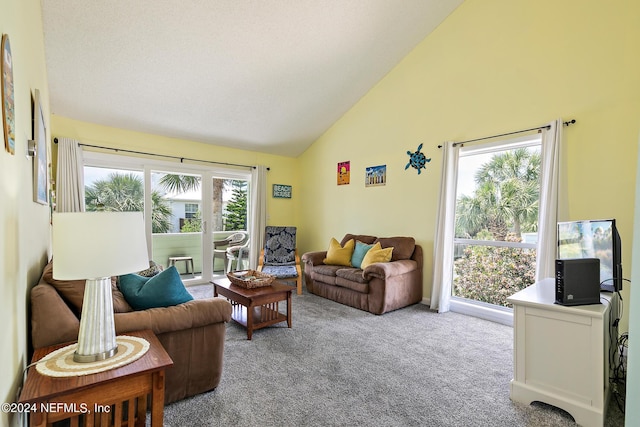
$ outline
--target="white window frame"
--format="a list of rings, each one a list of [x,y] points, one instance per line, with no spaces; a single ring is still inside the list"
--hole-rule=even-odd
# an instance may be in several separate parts
[[[504,307],[479,301],[472,300],[451,295],[450,300],[450,310],[456,312],[463,314],[481,318],[510,326],[513,325],[513,309],[508,307]],[[463,146],[460,150],[459,158],[476,155],[501,152],[520,148],[524,148],[537,146],[541,147],[542,139],[540,134],[536,134],[515,138],[498,140],[486,143]],[[461,244],[485,246],[508,247],[530,249],[536,249],[536,243],[494,241],[456,238],[454,237],[452,244]],[[451,288],[453,292],[453,283]]]

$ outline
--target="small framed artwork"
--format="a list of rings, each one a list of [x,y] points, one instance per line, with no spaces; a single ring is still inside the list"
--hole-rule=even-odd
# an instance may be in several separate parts
[[[365,187],[382,186],[386,185],[386,165],[380,165],[378,166],[366,167]]]
[[[3,131],[6,151],[15,155],[15,111],[14,94],[13,65],[10,44],[8,35],[3,34],[1,43],[2,59],[0,67],[2,78],[1,91],[2,103]]]
[[[33,181],[34,201],[44,205],[48,204],[48,157],[46,129],[40,98],[40,92],[35,88],[33,110],[33,140],[32,145],[35,149],[33,159]]]
[[[273,198],[285,198],[290,199],[292,196],[292,186],[288,185],[277,184],[273,184]]]
[[[350,183],[350,161],[346,161],[344,162],[339,162],[337,165],[337,185],[346,185]]]

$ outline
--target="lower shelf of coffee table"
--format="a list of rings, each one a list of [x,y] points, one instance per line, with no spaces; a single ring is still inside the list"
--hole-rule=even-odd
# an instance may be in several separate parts
[[[252,312],[252,322],[249,321],[248,308],[238,303],[232,302],[232,319],[243,326],[254,330],[282,322],[286,322],[288,320],[286,315],[278,311],[278,304],[274,303],[251,308]]]

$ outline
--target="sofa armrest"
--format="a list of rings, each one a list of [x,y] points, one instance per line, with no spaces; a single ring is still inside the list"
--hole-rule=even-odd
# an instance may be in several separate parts
[[[216,323],[229,322],[231,318],[232,306],[226,299],[220,298],[194,300],[174,306],[135,311],[124,313],[116,313],[114,317],[116,332],[121,333],[144,329],[151,329],[155,334],[159,334],[204,326]]]
[[[31,289],[31,319],[32,343],[34,348],[39,348],[61,343],[76,341],[78,336],[79,326],[79,320],[73,312],[61,297],[53,286],[43,282],[41,282]]]
[[[328,251],[319,251],[317,252],[308,252],[302,255],[302,261],[303,263],[311,266],[320,265],[324,264],[323,261],[326,257]]]
[[[385,279],[390,277],[397,276],[411,272],[418,269],[418,265],[416,261],[412,260],[400,260],[391,262],[375,263],[370,265],[365,268],[363,272],[363,277],[367,280],[374,278]]]

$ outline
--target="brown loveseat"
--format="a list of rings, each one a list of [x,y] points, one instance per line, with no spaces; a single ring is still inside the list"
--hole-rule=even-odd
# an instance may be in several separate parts
[[[393,247],[391,262],[373,263],[364,269],[334,265],[325,265],[323,261],[327,255],[327,251],[305,253],[302,258],[306,288],[312,293],[344,304],[376,314],[381,314],[420,302],[422,298],[423,286],[423,254],[421,246],[416,244],[413,238],[405,237],[378,238],[374,236],[346,234],[340,243],[341,247],[351,239],[367,244],[379,242],[382,248]]]
[[[112,288],[116,333],[120,334],[137,330],[149,329],[154,332],[175,364],[166,371],[165,388],[165,404],[214,389],[221,379],[226,323],[231,319],[231,304],[222,298],[195,300],[174,306],[135,311],[130,307],[117,287],[115,276],[112,280]],[[84,287],[84,281],[60,281],[52,278],[52,263],[50,262],[45,268],[39,283],[31,291],[31,319],[32,341],[34,348],[38,348],[77,340]]]

